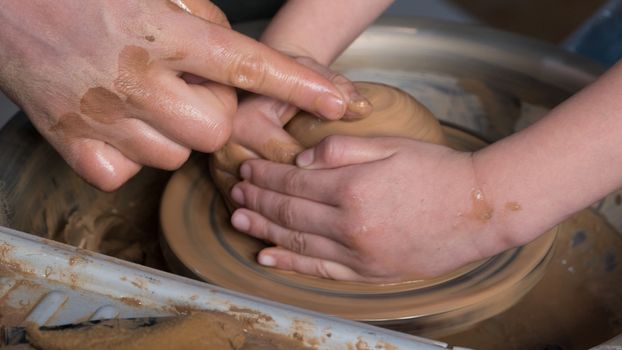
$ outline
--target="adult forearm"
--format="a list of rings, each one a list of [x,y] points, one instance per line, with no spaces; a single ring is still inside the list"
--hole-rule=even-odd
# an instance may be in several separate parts
[[[394,1],[392,0],[290,0],[283,7],[272,21],[262,36],[261,41],[281,51],[295,55],[303,55],[311,57],[321,64],[328,65],[372,22]]]
[[[493,211],[492,226],[498,228],[513,242],[525,243],[575,212],[591,204],[622,185],[622,63],[619,63],[593,84],[557,107],[545,118],[532,126],[475,154],[474,159],[479,185]]]

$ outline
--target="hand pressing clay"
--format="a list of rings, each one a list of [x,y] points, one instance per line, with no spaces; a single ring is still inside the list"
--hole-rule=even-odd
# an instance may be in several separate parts
[[[403,137],[439,144],[447,144],[440,123],[428,109],[404,91],[384,84],[363,82],[355,82],[358,91],[370,101],[373,107],[373,111],[367,118],[351,120],[324,121],[306,112],[300,112],[285,126],[286,130],[306,148],[314,146],[327,136],[334,135],[343,135],[365,137],[378,137],[382,136]]]
[[[354,84],[360,93],[371,102],[374,112],[362,119],[356,119],[332,121],[326,121],[306,112],[300,112],[284,127],[305,149],[314,146],[327,136],[334,135],[344,135],[366,137],[378,137],[383,136],[404,137],[439,144],[447,144],[441,125],[428,109],[408,94],[401,90],[384,84],[364,82],[355,82]],[[243,158],[227,154],[236,151],[226,147],[214,154],[210,161],[214,183],[223,195],[231,210],[233,201],[229,199],[229,192],[231,187],[241,179],[234,181],[225,174],[214,171],[215,168],[226,169],[239,169],[240,163],[233,160]],[[266,145],[274,155],[269,159],[280,159],[284,162],[292,162],[295,158],[290,147],[284,148],[277,145]],[[213,166],[216,161],[219,166]]]

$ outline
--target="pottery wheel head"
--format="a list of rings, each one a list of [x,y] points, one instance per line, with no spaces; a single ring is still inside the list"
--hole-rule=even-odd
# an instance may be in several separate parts
[[[475,263],[443,276],[428,280],[417,280],[388,284],[376,284],[345,282],[322,279],[260,266],[255,262],[256,254],[267,244],[236,231],[229,223],[229,213],[210,173],[207,158],[198,155],[174,174],[166,188],[161,205],[161,219],[165,256],[174,271],[202,279],[224,287],[257,296],[354,320],[363,321],[430,336],[447,334],[497,314],[513,305],[539,280],[550,257],[555,237],[555,231],[549,232],[526,246],[507,251],[489,259]],[[373,104],[375,113],[362,120],[324,122],[309,114],[299,113],[285,128],[306,147],[313,145],[332,133],[356,136],[401,136],[445,144],[459,150],[474,151],[486,144],[472,135],[452,127],[442,126],[426,108],[401,90],[379,84],[357,83],[357,87]]]

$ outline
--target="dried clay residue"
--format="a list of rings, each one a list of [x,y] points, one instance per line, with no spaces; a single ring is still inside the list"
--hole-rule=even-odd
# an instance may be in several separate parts
[[[233,318],[218,314],[197,313],[191,317],[181,317],[159,323],[149,327],[133,328],[131,322],[118,321],[86,328],[55,331],[42,331],[35,327],[28,327],[28,341],[37,348],[44,350],[60,350],[89,349],[93,350],[106,349],[131,350],[138,349],[211,349],[234,350],[242,349],[245,339],[243,329],[239,327]]]
[[[167,173],[151,169],[144,169],[119,190],[112,193],[101,192],[89,185],[77,176],[60,158],[57,154],[52,154],[48,145],[33,152],[27,164],[16,170],[15,176],[18,180],[10,192],[12,215],[9,227],[85,249],[69,260],[70,267],[77,267],[86,261],[79,258],[89,250],[160,269],[165,267],[157,238],[158,234],[157,218],[161,191],[169,177]],[[45,173],[50,176],[38,176]]]
[[[196,312],[191,314],[158,322],[151,326],[140,325],[130,320],[122,320],[106,321],[91,327],[78,328],[61,330],[41,330],[36,326],[32,325],[28,327],[28,341],[39,350],[74,350],[81,349],[102,350],[106,349],[129,350],[148,349],[153,350],[166,349],[195,350],[207,349],[230,350],[264,350],[273,349],[310,350],[291,339],[271,333],[261,332],[251,328],[233,317],[225,314],[213,312]]]
[[[473,189],[471,195],[472,209],[470,215],[468,215],[480,221],[485,222],[489,221],[493,215],[493,210],[487,202],[482,191],[478,189]]]

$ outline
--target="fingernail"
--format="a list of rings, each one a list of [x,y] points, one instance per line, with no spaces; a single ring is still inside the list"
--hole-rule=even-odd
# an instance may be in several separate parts
[[[240,205],[244,205],[244,201],[245,201],[243,192],[239,187],[235,186],[231,191],[231,197],[236,203]]]
[[[238,211],[236,211],[233,215],[231,219],[231,222],[234,227],[235,228],[240,231],[247,232],[250,228],[250,221],[247,215],[243,214]]]
[[[302,167],[306,167],[312,164],[314,160],[314,150],[312,149],[308,149],[299,154],[296,158],[296,162],[297,166]]]
[[[327,94],[323,94],[317,99],[315,104],[316,110],[320,115],[328,119],[333,120],[338,119],[343,116],[346,108],[344,100],[340,97],[333,95]]]
[[[258,258],[259,265],[260,264],[264,266],[271,267],[277,266],[276,265],[276,261],[274,257],[269,255],[260,255]]]
[[[351,99],[348,103],[347,116],[354,116],[363,117],[369,115],[373,111],[373,107],[370,101],[363,96],[356,93]]]
[[[251,178],[251,170],[252,172],[250,165],[249,165],[245,163],[241,165],[240,170],[240,175],[243,179],[248,180]]]

